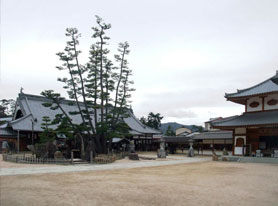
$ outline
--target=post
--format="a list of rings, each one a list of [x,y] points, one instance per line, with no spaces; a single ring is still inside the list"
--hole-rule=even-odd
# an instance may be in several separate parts
[[[17,153],[19,153],[19,130],[17,130]]]
[[[93,161],[93,151],[91,149],[90,154],[90,162],[92,165]]]
[[[73,151],[71,151],[71,164],[73,164]]]
[[[32,127],[32,145],[34,145],[34,124],[33,119],[31,119]]]

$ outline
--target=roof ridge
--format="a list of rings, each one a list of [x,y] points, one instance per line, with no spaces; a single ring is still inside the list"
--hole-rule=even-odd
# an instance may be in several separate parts
[[[265,83],[270,80],[271,80],[278,75],[276,73],[275,75],[269,78],[264,81],[257,84],[251,87],[244,89],[239,90],[241,89],[237,89],[237,92],[231,93],[225,93],[225,97],[227,98],[229,96],[233,95],[246,91],[257,87]]]
[[[225,119],[222,121],[216,121],[213,123],[212,121],[212,126],[215,124],[217,124],[229,121],[233,120],[239,117],[239,115],[234,115],[236,116],[231,116],[233,117]],[[243,115],[246,113],[241,114]],[[241,116],[241,115],[240,114],[240,116]]]

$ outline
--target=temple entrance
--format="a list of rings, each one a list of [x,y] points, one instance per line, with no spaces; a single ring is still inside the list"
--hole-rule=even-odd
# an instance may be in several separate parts
[[[259,139],[259,149],[262,150],[263,154],[266,156],[271,156],[271,155],[273,152],[273,150],[277,150],[278,148],[278,136],[260,136]]]
[[[244,155],[245,151],[244,153],[244,138],[240,137],[236,139],[236,144],[234,148],[234,154],[237,155]]]
[[[236,147],[243,147],[244,143],[244,139],[242,138],[238,138],[236,141]]]

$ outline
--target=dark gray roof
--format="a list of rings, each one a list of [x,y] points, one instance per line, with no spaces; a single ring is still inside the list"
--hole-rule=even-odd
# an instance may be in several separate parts
[[[8,122],[12,120],[12,117],[2,117],[1,119],[0,117],[0,122]]]
[[[251,96],[261,94],[267,93],[278,92],[278,70],[275,75],[267,80],[247,89],[239,90],[235,93],[233,93],[225,94],[225,97],[228,98],[238,98],[247,96]]]
[[[145,134],[143,133],[152,134],[159,134],[162,132],[158,130],[156,130],[145,125],[138,120],[135,116],[135,115],[130,112],[129,117],[125,118],[124,117],[124,122],[133,130],[138,133],[142,133]]]
[[[125,138],[113,138],[112,141],[112,143],[117,143],[123,141],[128,141],[129,143],[129,140]]]
[[[144,135],[141,133],[133,130],[129,130],[129,134],[141,136],[139,135]]]
[[[51,119],[54,119],[56,114],[61,113],[60,109],[52,110],[48,107],[44,107],[41,103],[50,102],[50,100],[44,97],[40,96],[32,95],[28,94],[20,93],[17,101],[16,112],[19,108],[22,112],[24,116],[16,120],[14,114],[13,120],[9,123],[11,127],[15,130],[28,131],[32,131],[32,120],[34,123],[34,131],[44,131],[41,127],[42,121],[43,116],[47,116]],[[160,131],[144,126],[128,109],[129,117],[123,119],[124,121],[129,127],[132,131],[138,135],[151,134],[159,134]],[[70,100],[66,100],[61,103],[63,108],[69,115],[73,122],[73,123],[77,124],[81,123],[81,119],[80,115],[70,115],[68,112],[77,111],[77,107],[69,105]],[[55,125],[50,127],[55,128]],[[80,106],[83,106],[82,102]],[[98,111],[98,117],[100,112]],[[92,120],[94,117],[92,114]],[[94,124],[94,119],[93,122]]]
[[[276,110],[274,111],[257,112],[249,113],[245,113],[239,116],[236,116],[227,120],[214,122],[212,124],[213,127],[218,128],[224,128],[245,127],[252,126],[271,125],[277,125],[278,127],[278,111]]]
[[[227,131],[219,130],[217,131],[210,131],[194,135],[193,140],[202,140],[209,139],[207,140],[218,139],[231,139],[233,138],[233,134],[232,131]]]
[[[3,125],[1,125],[0,128],[0,137],[11,137],[15,138],[17,137],[17,133],[16,132],[12,130],[13,129],[7,126],[9,125],[5,124]]]
[[[167,143],[186,143],[193,137],[179,136],[163,136],[162,139]]]

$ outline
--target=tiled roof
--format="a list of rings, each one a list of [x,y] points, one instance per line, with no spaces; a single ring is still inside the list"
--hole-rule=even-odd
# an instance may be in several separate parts
[[[125,138],[113,138],[112,141],[112,143],[117,143],[125,140],[125,141],[129,142],[129,140]]]
[[[246,127],[251,126],[270,125],[277,125],[278,127],[278,111],[276,110],[274,111],[255,112],[253,113],[245,113],[239,116],[236,116],[227,120],[214,122],[212,124],[213,127],[218,128],[223,128]]]
[[[48,116],[52,120],[54,119],[56,114],[62,113],[60,109],[52,110],[48,107],[44,107],[41,103],[50,102],[50,100],[44,97],[40,96],[26,94],[20,93],[17,102],[24,116],[18,119],[14,120],[10,122],[11,127],[15,130],[32,131],[32,120],[34,123],[34,131],[43,131],[43,129],[41,128],[43,116]],[[129,117],[124,118],[124,122],[137,134],[158,134],[161,132],[143,125],[129,110]],[[80,124],[82,121],[80,115],[70,115],[69,113],[77,110],[76,106],[69,105],[70,100],[66,100],[61,103],[63,109],[67,112],[72,120],[74,124]],[[100,110],[97,111],[99,117],[99,113],[100,115]],[[81,103],[81,107],[83,107],[83,103]],[[55,126],[51,126],[49,127],[55,128]],[[94,117],[92,114],[92,120]],[[94,124],[94,119],[93,122]]]
[[[163,136],[162,140],[163,139],[166,143],[188,143],[188,142],[191,138],[192,137],[182,136]]]
[[[0,128],[0,137],[10,137],[15,138],[17,137],[17,133],[14,131],[9,127],[8,128],[8,124],[3,124],[5,125],[1,125]]]
[[[247,96],[251,96],[261,94],[274,92],[278,92],[278,73],[277,71],[276,75],[268,79],[267,80],[247,89],[239,90],[235,93],[225,94],[225,97],[229,99],[230,98],[238,98]]]
[[[221,130],[217,131],[210,131],[194,135],[193,140],[199,140],[210,139],[208,140],[215,139],[232,139],[233,137],[232,131],[224,131]]]

